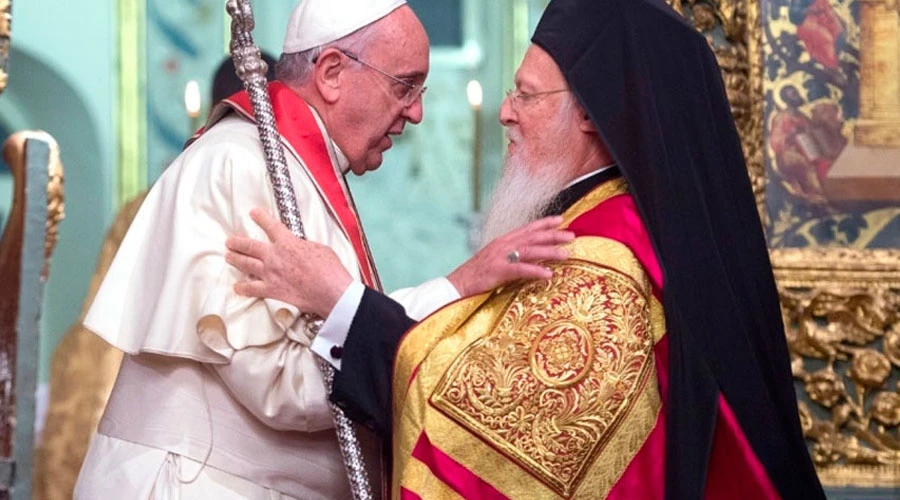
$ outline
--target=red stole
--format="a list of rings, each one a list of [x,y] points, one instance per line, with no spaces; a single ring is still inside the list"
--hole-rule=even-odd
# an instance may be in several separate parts
[[[317,190],[337,223],[354,248],[357,258],[360,274],[365,285],[380,291],[381,286],[366,238],[348,188],[332,163],[324,138],[314,116],[304,100],[280,82],[271,82],[268,88],[278,132],[286,151],[300,161],[311,175]],[[241,91],[223,100],[215,106],[205,127],[201,129],[188,141],[188,146],[207,129],[211,127],[231,111],[256,124],[249,96],[246,91]]]

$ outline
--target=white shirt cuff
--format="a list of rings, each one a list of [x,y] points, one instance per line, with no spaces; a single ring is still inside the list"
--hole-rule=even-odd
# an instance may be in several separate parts
[[[320,330],[310,346],[312,351],[327,361],[337,370],[341,370],[341,363],[340,354],[365,290],[365,286],[360,281],[353,281],[342,295],[331,312],[325,320]],[[332,354],[338,354],[337,358]]]
[[[416,287],[400,289],[390,294],[390,298],[401,304],[410,318],[419,321],[451,302],[460,299],[460,294],[446,277],[440,277],[428,281]]]

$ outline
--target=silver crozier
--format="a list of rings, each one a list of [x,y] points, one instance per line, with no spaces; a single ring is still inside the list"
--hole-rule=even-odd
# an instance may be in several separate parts
[[[306,238],[284,153],[278,133],[268,92],[266,77],[267,66],[261,57],[260,52],[253,39],[252,32],[255,24],[249,0],[227,0],[227,10],[232,19],[230,48],[237,74],[242,81],[249,95],[266,159],[268,172],[273,188],[281,220],[297,237]],[[354,427],[342,410],[332,403],[331,405],[337,437],[354,499],[359,500],[371,500],[372,494],[359,441]],[[330,395],[334,376],[333,366],[319,357],[318,362],[324,378],[327,391]],[[309,315],[303,315],[302,320],[315,334],[321,326],[322,320]]]

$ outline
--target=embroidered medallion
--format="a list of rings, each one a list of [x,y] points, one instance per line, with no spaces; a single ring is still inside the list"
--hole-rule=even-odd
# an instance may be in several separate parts
[[[552,280],[525,284],[514,296],[489,334],[470,344],[447,370],[431,396],[431,403],[440,411],[506,455],[563,497],[569,497],[576,491],[585,474],[646,387],[648,378],[655,374],[652,355],[654,343],[650,322],[648,290],[620,272],[583,261],[571,260],[555,267]]]

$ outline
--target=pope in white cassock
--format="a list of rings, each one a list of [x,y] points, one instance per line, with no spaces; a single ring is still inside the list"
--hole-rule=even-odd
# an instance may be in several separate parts
[[[348,326],[329,317],[318,335],[311,339],[296,320],[299,313],[293,306],[272,299],[260,300],[236,295],[234,285],[253,286],[254,277],[241,274],[225,262],[225,240],[233,234],[265,239],[265,233],[250,219],[250,210],[257,207],[277,211],[247,93],[239,93],[214,108],[204,129],[163,174],[148,195],[125,238],[85,320],[85,326],[126,353],[104,415],[86,457],[74,494],[76,499],[202,499],[349,498],[350,493],[315,352],[337,367]],[[332,248],[355,280],[368,287],[379,288],[378,279],[344,176],[350,170],[359,175],[379,166],[393,136],[424,117],[421,98],[429,66],[428,38],[421,24],[404,0],[304,0],[291,15],[275,82],[268,87],[307,237]],[[451,274],[394,294],[413,318],[419,319],[454,299],[495,287],[500,281],[541,275],[547,271],[531,263],[547,256],[533,235],[555,232],[553,221],[527,233],[513,233],[489,245]],[[376,492],[380,473],[379,444],[363,430],[361,435]],[[522,263],[506,263],[503,258],[511,247],[520,250]]]

